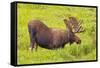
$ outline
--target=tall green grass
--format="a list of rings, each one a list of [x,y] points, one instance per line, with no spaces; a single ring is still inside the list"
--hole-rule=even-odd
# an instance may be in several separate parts
[[[22,4],[18,4],[17,7],[18,7],[17,9],[18,23],[17,30],[18,36],[17,42],[18,40],[17,51],[17,58],[18,64],[30,64],[45,63],[62,62],[66,62],[79,61],[96,60],[96,10],[95,8],[81,7],[62,6],[60,6],[44,5]],[[77,33],[77,35],[81,38],[82,42],[80,45],[76,44],[75,43],[71,45],[67,44],[66,43],[65,48],[61,49],[54,50],[50,50],[39,47],[37,51],[30,52],[29,49],[30,42],[29,38],[28,27],[28,22],[31,20],[37,19],[43,21],[45,25],[46,25],[51,28],[57,28],[61,29],[66,30],[65,23],[64,25],[63,18],[69,18],[67,17],[72,16],[76,17],[78,21],[82,21],[82,25],[85,29],[86,31],[82,33]]]

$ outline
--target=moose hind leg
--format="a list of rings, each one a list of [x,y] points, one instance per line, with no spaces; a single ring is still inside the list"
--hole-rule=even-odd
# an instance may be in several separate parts
[[[35,42],[36,44],[35,39],[35,33],[36,35],[35,29],[31,28],[31,26],[28,26],[29,33],[30,37],[30,48],[29,48],[32,52],[33,48],[35,48],[36,47]]]
[[[32,41],[30,44],[30,48],[29,48],[32,52],[34,47],[35,49],[36,47],[35,42],[33,43]]]

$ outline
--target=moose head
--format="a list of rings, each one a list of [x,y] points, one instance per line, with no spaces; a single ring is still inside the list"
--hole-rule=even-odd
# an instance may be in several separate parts
[[[76,35],[75,34],[76,32],[73,32],[72,29],[71,23],[72,24],[70,21],[71,20],[64,19],[64,23],[65,23],[67,28],[67,32],[70,44],[74,43],[72,42],[77,42],[75,43],[80,44],[81,43],[81,39]],[[79,31],[77,28],[77,32]]]

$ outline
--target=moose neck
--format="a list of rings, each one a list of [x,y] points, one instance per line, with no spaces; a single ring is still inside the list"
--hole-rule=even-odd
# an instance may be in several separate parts
[[[70,33],[67,33],[66,39],[66,43],[68,43],[72,44],[74,40],[74,35],[71,31]]]

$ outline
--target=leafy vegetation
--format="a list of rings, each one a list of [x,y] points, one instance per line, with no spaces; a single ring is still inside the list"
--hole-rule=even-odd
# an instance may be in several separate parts
[[[18,35],[17,42],[18,40],[17,51],[17,58],[18,64],[30,64],[45,63],[62,62],[82,61],[92,60],[96,60],[96,8],[84,7],[60,6],[45,5],[31,4],[20,4],[20,2],[17,6],[17,16],[18,22],[17,31]],[[30,42],[29,38],[28,27],[28,22],[31,20],[37,19],[43,21],[45,25],[46,25],[51,28],[57,28],[61,29],[66,30],[65,24],[64,24],[63,20],[64,18],[68,18],[70,16],[76,17],[78,21],[82,22],[82,26],[84,27],[86,31],[82,33],[77,33],[77,35],[81,38],[82,42],[80,45],[73,43],[75,44],[69,45],[71,44],[66,44],[65,48],[62,49],[50,50],[39,47],[37,51],[30,52],[29,49]]]

